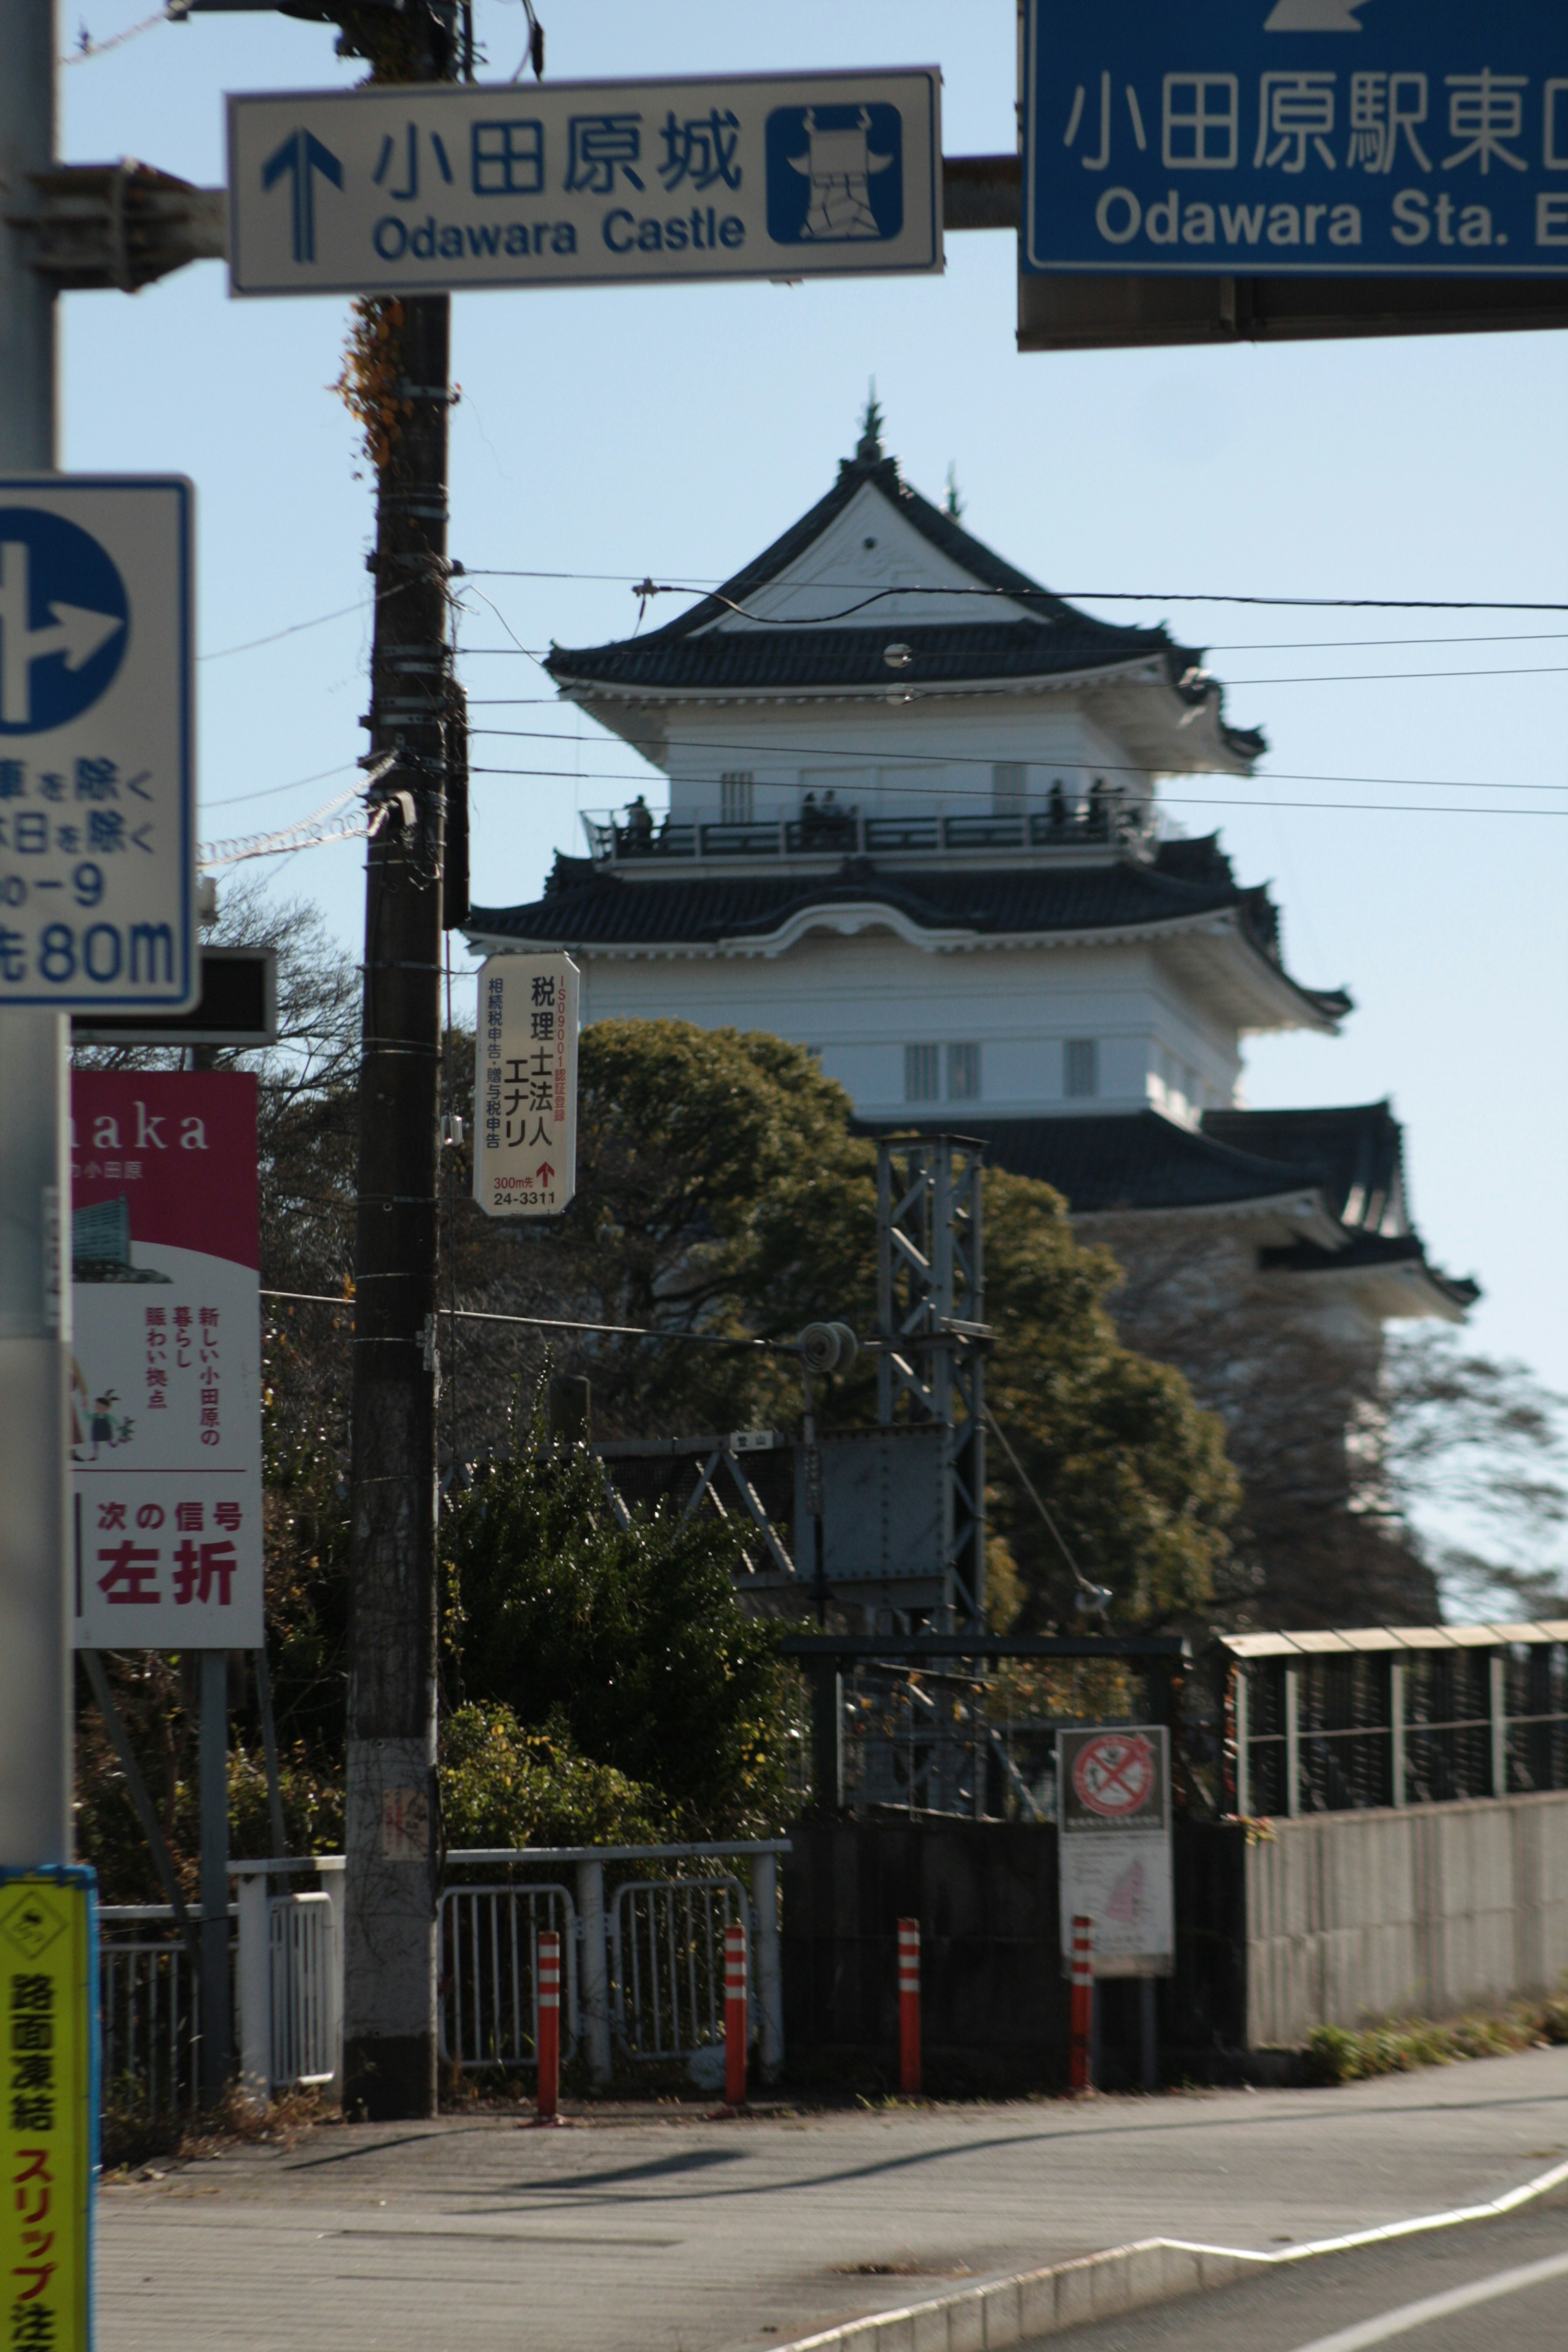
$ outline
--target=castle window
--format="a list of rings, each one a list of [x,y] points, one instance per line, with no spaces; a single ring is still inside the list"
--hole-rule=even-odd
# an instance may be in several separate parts
[[[1099,1096],[1098,1040],[1079,1038],[1066,1040],[1064,1050],[1064,1094],[1068,1099],[1087,1099]]]
[[[947,1049],[948,1098],[954,1101],[976,1101],[981,1094],[980,1047],[977,1043],[950,1044]]]
[[[905,1099],[911,1102],[934,1101],[940,1098],[940,1048],[936,1044],[907,1045],[905,1050]]]
[[[992,772],[993,785],[992,793],[993,813],[999,815],[1014,815],[1023,814],[1026,798],[1026,770],[1024,762],[994,762]]]
[[[754,772],[735,771],[723,772],[721,779],[721,820],[726,824],[751,824],[754,820]]]

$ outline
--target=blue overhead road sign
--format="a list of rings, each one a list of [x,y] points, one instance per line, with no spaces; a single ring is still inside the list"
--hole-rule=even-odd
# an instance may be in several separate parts
[[[1215,0],[1184,9],[1158,0],[1027,0],[1024,88],[1025,184],[1021,264],[1024,272],[1351,276],[1360,273],[1552,277],[1568,274],[1568,7],[1531,0]]]

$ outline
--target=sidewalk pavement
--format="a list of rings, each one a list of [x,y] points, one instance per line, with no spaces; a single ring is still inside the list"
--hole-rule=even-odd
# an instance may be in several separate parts
[[[1329,2090],[782,2113],[731,2121],[670,2106],[595,2114],[574,2127],[534,2131],[493,2116],[406,2126],[321,2126],[288,2149],[247,2147],[103,2190],[100,2238],[100,2352],[759,2352],[854,2315],[902,2305],[965,2277],[994,2276],[1155,2234],[1258,2248],[1331,2235],[1499,2194],[1568,2153],[1568,2049],[1552,2049]]]

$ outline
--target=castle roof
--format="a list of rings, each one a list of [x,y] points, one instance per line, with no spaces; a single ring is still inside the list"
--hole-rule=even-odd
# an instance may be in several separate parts
[[[910,695],[1117,682],[1156,688],[1168,708],[1149,745],[1150,764],[1163,772],[1247,772],[1267,747],[1262,734],[1225,722],[1221,688],[1203,672],[1201,650],[1175,643],[1164,628],[1127,626],[1093,618],[1017,569],[908,485],[873,430],[841,465],[834,488],[763,551],[677,619],[647,634],[587,648],[553,647],[544,666],[566,693],[584,701],[886,695],[893,684]]]
[[[828,876],[746,872],[662,878],[655,887],[596,866],[591,860],[559,857],[542,900],[525,906],[472,908],[465,928],[477,950],[524,947],[605,953],[648,951],[736,955],[781,953],[811,930],[862,930],[880,924],[932,950],[1167,938],[1176,951],[1202,961],[1208,986],[1221,990],[1240,1027],[1306,1026],[1331,1031],[1352,1007],[1345,991],[1307,989],[1284,971],[1278,913],[1265,888],[1241,887],[1214,841],[1163,843],[1152,861],[1110,856],[1102,863],[975,870],[907,869],[857,856]]]
[[[1258,1243],[1259,1265],[1270,1271],[1350,1278],[1384,1315],[1435,1314],[1458,1320],[1481,1294],[1474,1280],[1448,1276],[1431,1264],[1406,1215],[1402,1178],[1402,1129],[1386,1102],[1303,1111],[1208,1111],[1196,1131],[1153,1111],[997,1118],[964,1114],[963,1129],[986,1144],[988,1164],[1048,1183],[1064,1195],[1076,1219],[1179,1212],[1249,1223]],[[861,1132],[881,1131],[904,1122],[859,1120]]]

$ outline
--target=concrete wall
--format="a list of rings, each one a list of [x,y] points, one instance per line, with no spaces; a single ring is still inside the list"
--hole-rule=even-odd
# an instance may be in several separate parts
[[[1247,2041],[1252,2048],[1295,2045],[1318,2022],[1352,2026],[1398,2012],[1442,2017],[1471,2004],[1553,1989],[1568,1963],[1568,1791],[1493,1801],[1275,1820],[1269,1835],[1246,1853]]]

